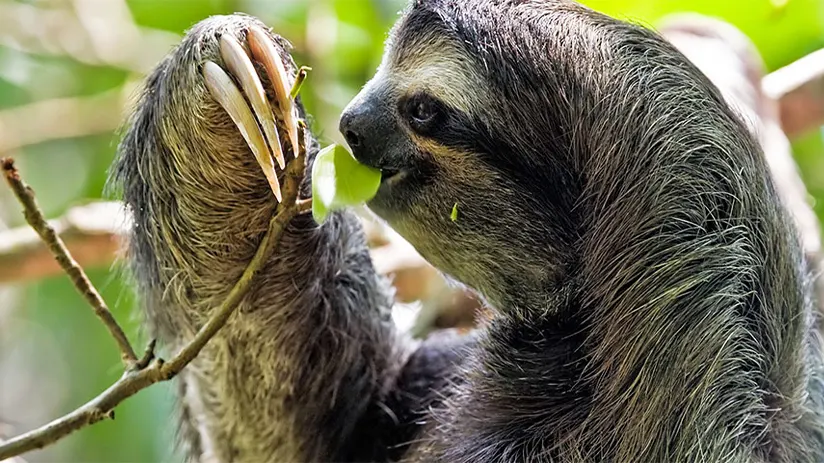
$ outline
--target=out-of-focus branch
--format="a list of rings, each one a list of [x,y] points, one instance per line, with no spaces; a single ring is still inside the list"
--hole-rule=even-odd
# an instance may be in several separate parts
[[[90,97],[55,99],[12,108],[0,111],[0,154],[8,153],[25,146],[47,141],[116,131],[121,121],[125,100],[124,91],[111,91]]]
[[[782,128],[789,138],[801,135],[824,125],[824,48],[810,54],[799,60],[764,77],[762,84],[763,91],[769,97],[778,101]]]
[[[85,272],[70,254],[64,243],[55,230],[46,220],[35,199],[33,191],[21,178],[13,163],[12,159],[6,158],[1,161],[4,175],[7,182],[24,209],[24,215],[26,220],[47,246],[64,272],[68,275],[74,285],[89,304],[97,316],[110,332],[120,349],[122,358],[127,367],[131,367],[133,363],[137,361],[136,355],[126,335],[115,319],[97,290],[92,284]]]
[[[61,218],[49,222],[64,241],[67,247],[79,264],[87,268],[110,265],[121,248],[121,238],[127,223],[127,216],[119,202],[99,202],[72,208]],[[28,227],[20,227],[0,232],[0,284],[5,283],[40,279],[59,274],[62,270],[35,231]]]
[[[66,8],[45,8],[14,2],[0,2],[0,44],[29,54],[67,56],[81,63],[119,68],[141,75],[148,73],[180,39],[177,34],[137,27],[124,0],[72,0]],[[55,99],[4,110],[0,114],[0,156],[21,147],[46,141],[114,131],[123,119],[123,108],[131,86],[90,97]]]
[[[97,202],[71,208],[65,215],[50,222],[77,261],[86,268],[107,266],[114,262],[122,244],[130,219],[121,203],[114,202]],[[374,222],[364,219],[364,223],[370,243],[372,259],[378,273],[393,276],[397,299],[402,302],[409,302],[426,298],[441,277],[413,248],[398,237]],[[62,271],[35,232],[30,227],[19,227],[0,232],[0,284],[41,279],[58,274]],[[298,212],[307,212],[310,202],[303,200],[298,203]]]
[[[78,1],[74,2],[76,12],[64,9],[47,9],[16,2],[0,2],[0,44],[26,53],[65,56],[85,64],[108,66],[146,75],[180,38],[177,34],[139,27],[114,3],[121,3],[114,0],[103,1]],[[96,14],[101,8],[117,14],[105,15]]]

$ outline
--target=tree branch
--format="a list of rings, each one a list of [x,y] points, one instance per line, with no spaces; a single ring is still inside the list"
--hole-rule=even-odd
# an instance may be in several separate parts
[[[778,102],[780,115],[781,125],[788,137],[792,138],[814,130],[824,124],[824,49],[812,53],[764,77],[762,81],[762,87],[765,94]]]
[[[284,190],[284,201],[278,206],[276,215],[270,220],[269,227],[251,261],[225,300],[193,338],[168,363],[155,357],[153,340],[141,359],[136,359],[130,346],[132,361],[121,378],[101,394],[76,410],[41,427],[0,444],[0,461],[49,445],[77,430],[107,418],[114,418],[114,410],[121,402],[153,384],[171,379],[195,358],[212,337],[222,328],[250,289],[252,281],[275,250],[288,223],[299,213],[305,202],[298,199],[299,182],[305,169],[305,144],[301,143],[297,157],[287,168]],[[86,296],[97,293],[68,253],[62,242],[37,209],[31,189],[22,182],[10,159],[5,159],[2,163],[6,177],[25,209],[26,218],[55,252],[59,260],[68,264],[64,268]],[[110,320],[101,317],[110,330],[122,332],[100,299],[88,301],[98,309],[104,309]]]
[[[63,240],[72,255],[83,268],[110,266],[121,247],[130,218],[120,202],[96,202],[69,209],[64,216],[49,222]],[[440,284],[441,275],[411,248],[406,242],[368,218],[360,221],[364,227],[370,249],[371,258],[379,274],[392,276],[398,302],[408,302],[428,299],[432,287]],[[0,284],[35,280],[57,275],[62,271],[38,235],[29,226],[0,231]],[[311,212],[311,199],[302,199],[297,201],[298,215]]]
[[[24,208],[25,219],[47,245],[57,261],[76,287],[93,309],[95,313],[109,330],[118,345],[124,362],[128,367],[138,359],[125,334],[112,315],[105,302],[92,284],[83,270],[70,254],[64,243],[53,228],[46,220],[35,199],[33,191],[21,178],[11,158],[3,158],[2,163],[3,172],[7,182]]]

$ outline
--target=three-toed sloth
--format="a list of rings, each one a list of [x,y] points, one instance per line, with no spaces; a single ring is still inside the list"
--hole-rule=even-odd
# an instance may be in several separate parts
[[[358,220],[350,211],[335,213],[321,226],[308,215],[297,216],[235,316],[178,379],[182,440],[192,460],[229,462],[368,461],[451,462],[824,462],[824,412],[820,347],[808,272],[791,222],[777,195],[758,143],[708,80],[657,33],[604,16],[567,0],[418,0],[408,7],[390,34],[381,68],[341,116],[341,131],[359,161],[382,171],[382,184],[369,206],[441,271],[480,293],[495,313],[485,326],[469,336],[442,334],[416,343],[391,323],[391,287],[374,271]],[[235,14],[199,22],[151,75],[125,135],[112,174],[134,216],[128,256],[152,332],[171,350],[190,339],[239,278],[266,230],[277,203],[241,132],[204,86],[202,67],[207,60],[223,63],[218,39],[228,34],[244,45],[255,19]],[[295,73],[285,40],[271,34],[274,49]],[[308,165],[319,145],[311,138]],[[458,202],[459,220],[449,217]]]

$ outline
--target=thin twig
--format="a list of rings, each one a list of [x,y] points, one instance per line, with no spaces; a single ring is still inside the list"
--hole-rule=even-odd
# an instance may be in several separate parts
[[[296,76],[296,79],[290,91],[290,96],[293,100],[297,97],[306,78],[309,72],[312,71],[312,68],[307,66],[301,66]]]
[[[83,270],[70,254],[65,244],[53,228],[46,220],[35,199],[33,191],[20,177],[12,159],[5,157],[2,161],[2,166],[5,178],[17,198],[23,207],[25,219],[47,245],[57,261],[69,277],[76,288],[92,307],[95,313],[109,330],[120,350],[122,359],[127,366],[131,366],[137,359],[136,355],[124,332],[114,318],[108,307]]]
[[[121,402],[153,384],[173,378],[194,359],[208,342],[225,324],[251,288],[251,283],[277,247],[287,225],[299,212],[299,188],[305,169],[305,125],[301,124],[300,148],[296,157],[287,167],[284,185],[284,201],[278,206],[276,215],[270,220],[269,227],[252,259],[238,281],[220,306],[192,339],[168,363],[154,356],[155,341],[151,341],[142,359],[134,359],[121,378],[105,391],[78,409],[41,427],[0,444],[0,461],[33,450],[42,448],[57,441],[75,431],[107,418],[114,418],[114,410]],[[14,179],[10,183],[23,203],[34,205],[33,196],[30,189],[20,180],[11,160],[5,159],[3,165],[6,177]],[[49,226],[39,213],[40,220],[29,221],[35,229]],[[53,241],[60,242],[52,229]],[[28,220],[30,214],[28,204],[25,212]]]
[[[304,176],[306,166],[305,161],[307,129],[304,121],[302,119],[297,121],[298,131],[298,155],[294,161],[288,165],[285,174],[285,179],[283,189],[284,197],[294,197],[296,202],[299,202],[299,189]],[[279,210],[287,203],[285,201],[278,206]]]
[[[250,263],[221,306],[209,320],[201,328],[193,339],[170,361],[162,366],[160,370],[164,380],[172,378],[197,356],[200,351],[213,336],[222,328],[237,306],[248,292],[254,279],[279,243],[286,226],[296,214],[297,210],[294,204],[279,211],[270,221],[268,230]]]
[[[170,361],[161,367],[165,379],[169,379],[178,373],[187,364],[196,357],[199,352],[226,322],[251,287],[251,283],[280,242],[284,231],[289,222],[300,212],[299,189],[300,184],[304,177],[306,152],[306,127],[303,121],[299,119],[299,148],[296,158],[287,166],[285,179],[283,187],[283,201],[278,205],[276,215],[270,220],[269,227],[255,254],[246,269],[221,306],[216,312],[198,332],[194,338]]]

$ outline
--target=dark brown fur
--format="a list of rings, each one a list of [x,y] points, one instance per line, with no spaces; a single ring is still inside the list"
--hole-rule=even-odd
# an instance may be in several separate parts
[[[388,286],[374,274],[355,217],[342,212],[320,227],[307,217],[297,220],[239,313],[182,378],[186,436],[194,458],[228,461],[425,461],[816,462],[824,460],[821,357],[808,275],[792,224],[778,199],[758,144],[707,78],[657,35],[564,1],[417,0],[395,27],[381,71],[344,113],[342,129],[361,138],[353,153],[365,163],[405,173],[384,185],[370,206],[444,272],[479,291],[498,312],[486,328],[467,340],[433,339],[418,347],[391,327]],[[240,39],[251,18],[215,17],[196,26],[151,78],[122,145],[114,173],[135,216],[130,259],[155,332],[172,348],[190,336],[239,276],[261,236],[274,206],[267,184],[236,129],[203,89],[198,68],[205,58],[216,60],[217,35],[230,32]],[[439,103],[438,124],[424,133],[410,126],[405,101],[422,94]],[[449,218],[454,203],[459,203],[459,220]]]
[[[179,379],[183,422],[181,437],[191,459],[209,461],[320,461],[357,459],[360,452],[382,458],[396,442],[387,438],[380,452],[352,445],[359,434],[373,431],[357,424],[374,409],[390,410],[383,401],[405,403],[416,399],[390,396],[412,350],[412,343],[396,334],[390,318],[391,293],[387,284],[373,270],[359,224],[351,213],[338,213],[320,227],[307,215],[292,222],[276,255],[271,258],[237,314]],[[257,247],[276,204],[257,163],[227,114],[208,96],[199,69],[206,58],[220,62],[217,37],[228,32],[243,40],[246,28],[257,21],[244,16],[213,17],[195,26],[180,46],[151,74],[123,141],[113,174],[135,219],[128,255],[152,332],[171,351],[193,335],[239,277]],[[310,164],[318,143],[311,141]]]

